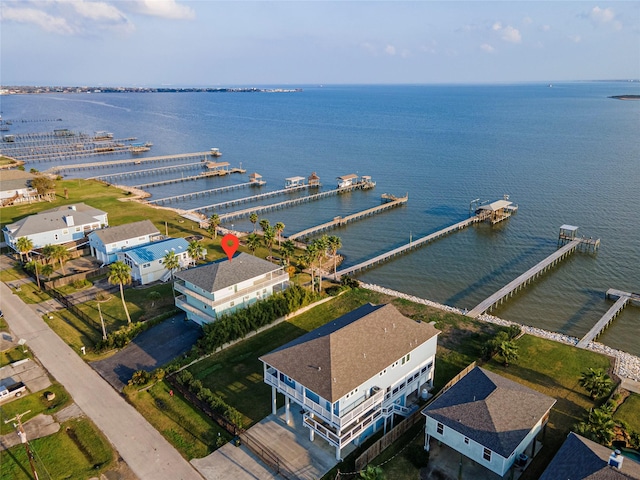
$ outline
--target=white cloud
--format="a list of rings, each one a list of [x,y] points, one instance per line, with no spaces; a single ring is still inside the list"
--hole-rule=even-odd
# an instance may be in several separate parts
[[[523,18],[522,23],[525,25],[529,25],[533,23],[533,19],[531,17],[527,16]]]
[[[150,16],[155,16],[169,19],[185,20],[195,19],[195,13],[193,9],[185,5],[177,3],[176,0],[135,0],[135,8],[138,13]]]
[[[385,53],[392,56],[396,55],[396,48],[392,45],[387,45],[384,50]]]
[[[377,54],[376,53],[376,49],[375,46],[368,42],[364,42],[360,44],[361,47],[369,53],[373,55]]]
[[[65,18],[54,16],[40,10],[33,8],[15,8],[5,5],[2,9],[2,20],[35,25],[45,31],[65,35],[71,35],[75,33],[75,29],[69,24]]]
[[[127,22],[126,16],[116,7],[105,2],[96,2],[81,0],[58,0],[58,3],[62,5],[69,5],[83,18],[99,21]]]
[[[480,49],[486,53],[493,53],[495,50],[496,49],[489,44],[485,43],[481,45],[480,44]]]
[[[502,25],[501,22],[495,22],[492,26],[492,30],[496,31],[500,31],[502,29]]]
[[[502,31],[502,35],[501,37],[504,41],[512,43],[520,43],[522,39],[519,30],[511,26],[506,26]]]
[[[594,23],[607,23],[613,21],[615,17],[613,10],[609,8],[602,9],[598,6],[596,6],[590,12],[589,16]]]
[[[546,32],[551,30],[551,26],[547,24],[543,25],[542,25],[538,28],[542,31]]]
[[[579,35],[570,35],[569,38],[572,42],[576,43],[580,43],[582,39],[583,38]]]

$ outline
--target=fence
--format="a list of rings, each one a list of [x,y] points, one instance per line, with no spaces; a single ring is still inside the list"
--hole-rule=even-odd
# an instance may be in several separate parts
[[[246,431],[240,435],[241,442],[253,453],[261,459],[263,463],[264,463],[275,471],[275,473],[288,480],[293,480],[298,478],[293,472],[275,453],[252,436],[250,435],[248,431]]]
[[[65,276],[51,281],[44,282],[44,286],[46,290],[49,290],[73,283],[74,281],[83,280],[90,278],[95,277],[109,273],[109,267],[102,267],[97,269]]]

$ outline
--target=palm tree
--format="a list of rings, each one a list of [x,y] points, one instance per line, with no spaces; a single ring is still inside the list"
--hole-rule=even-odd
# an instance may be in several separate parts
[[[265,219],[261,220],[260,220],[259,224],[260,226],[264,233],[270,226],[270,224],[269,220]]]
[[[261,239],[260,238],[256,233],[253,233],[247,236],[246,242],[247,246],[253,254],[255,254],[255,250],[259,247],[261,243]]]
[[[209,226],[207,230],[207,231],[212,237],[213,238],[217,238],[217,227],[219,226],[221,222],[220,218],[218,214],[214,213],[209,219]]]
[[[269,255],[271,256],[272,252],[273,243],[275,239],[276,235],[275,229],[272,227],[268,226],[264,231],[263,237],[266,248],[267,247],[269,251]]]
[[[128,323],[131,324],[131,320],[125,299],[123,285],[126,284],[130,284],[132,280],[130,267],[122,261],[119,260],[111,264],[109,268],[110,268],[108,280],[110,284],[118,284],[120,289],[120,293],[123,306],[127,319]]]
[[[280,248],[280,252],[284,259],[287,264],[291,263],[290,262],[290,259],[293,255],[295,251],[295,243],[291,240],[287,240],[282,243],[282,244]]]
[[[613,383],[610,377],[601,369],[596,369],[589,367],[587,371],[582,373],[578,383],[589,393],[592,400],[594,400],[604,395],[610,391]]]
[[[194,241],[190,242],[188,248],[187,246],[187,251],[191,259],[193,264],[195,265],[197,261],[204,255],[204,248],[201,243],[197,240],[192,240]]]
[[[610,445],[610,444],[614,437],[614,433],[615,423],[612,418],[610,413],[601,409],[591,409],[586,417],[583,421],[576,425],[576,432],[591,440],[604,445]]]
[[[323,235],[323,236],[312,241],[310,244],[315,245],[315,258],[314,260],[318,262],[318,269],[322,271],[322,261],[326,256],[327,251],[328,247],[328,235]],[[318,273],[319,287],[319,292],[323,291],[322,290],[322,273]]]
[[[66,275],[64,268],[64,261],[69,257],[69,253],[66,248],[62,245],[53,245],[49,244],[43,248],[42,252],[48,262],[54,262],[58,261],[60,265],[63,275]]]
[[[251,223],[253,224],[253,233],[256,233],[256,225],[257,223],[259,218],[257,214],[256,213],[252,213],[249,218]]]
[[[498,354],[502,357],[504,361],[504,365],[507,366],[518,358],[518,347],[514,342],[506,340],[501,342],[498,346]]]
[[[170,277],[172,284],[172,288],[174,297],[175,299],[174,280],[174,272],[180,268],[180,260],[178,256],[172,249],[163,258],[163,262],[164,266],[170,273]]]
[[[52,265],[48,264],[43,264],[41,268],[41,273],[48,279],[46,280],[50,282],[51,276],[54,272],[54,269]]]
[[[328,248],[334,260],[334,279],[337,280],[337,252],[342,246],[340,237],[336,236],[329,236],[327,242],[328,240]]]
[[[42,265],[36,260],[31,260],[25,264],[25,268],[29,271],[33,271],[37,282],[38,289],[41,290],[41,286],[40,282],[39,271],[42,267]]]
[[[29,253],[33,248],[33,241],[29,238],[24,236],[17,239],[16,243],[16,247],[21,255],[21,260],[24,262],[23,255],[27,255],[26,256],[27,261],[29,261]]]
[[[318,254],[317,247],[314,243],[310,243],[307,247],[305,252],[301,260],[304,264],[308,266],[311,276],[311,283],[312,291],[315,291],[314,272],[314,263],[316,259]]]
[[[285,224],[281,222],[277,222],[274,227],[278,240],[278,246],[280,246],[281,238],[281,234],[282,232],[285,228]]]
[[[364,470],[360,471],[360,478],[367,480],[385,480],[385,476],[383,470],[379,466],[375,467],[369,464]]]

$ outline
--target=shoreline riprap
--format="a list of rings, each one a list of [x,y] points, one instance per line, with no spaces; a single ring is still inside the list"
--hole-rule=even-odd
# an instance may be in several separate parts
[[[614,373],[621,378],[625,378],[640,382],[640,357],[612,348],[597,342],[589,342],[586,349],[616,358],[615,359]],[[483,314],[477,317],[477,319],[483,321],[503,326],[518,325],[524,333],[570,345],[576,346],[579,340],[578,338],[556,332],[552,332],[539,328],[520,324],[487,314]],[[465,310],[424,299],[373,284],[361,283],[362,287],[369,290],[404,299],[420,304],[427,305],[444,311],[461,315],[466,315]]]

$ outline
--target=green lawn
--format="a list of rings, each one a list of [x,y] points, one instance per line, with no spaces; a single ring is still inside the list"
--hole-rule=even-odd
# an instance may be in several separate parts
[[[0,353],[0,367],[5,366],[11,363],[27,358],[32,358],[32,355],[29,349],[22,346],[16,346]],[[0,331],[4,330],[0,326]]]
[[[625,399],[623,404],[617,409],[614,415],[614,419],[618,421],[624,421],[628,426],[628,427],[636,432],[640,432],[640,394],[632,393]]]
[[[34,392],[2,405],[2,416],[3,420],[12,418],[17,414],[21,414],[29,410],[31,412],[26,416],[22,418],[24,422],[40,413],[51,414],[55,413],[71,403],[71,398],[62,385],[54,383],[47,388],[39,392]],[[0,423],[0,434],[6,434],[14,431],[13,426],[9,423],[5,424],[4,421]],[[51,392],[55,393],[55,398],[49,402],[44,395],[45,392]]]
[[[217,448],[218,436],[225,442],[231,438],[226,432],[187,401],[176,391],[172,397],[169,393],[171,387],[164,381],[156,384],[148,390],[140,391],[129,386],[125,390],[127,398],[134,406],[184,457],[188,459],[204,457]]]
[[[545,437],[543,441],[544,447],[521,478],[524,480],[537,478],[553,457],[568,434],[588,410],[596,405],[578,383],[581,373],[590,367],[608,370],[612,367],[611,360],[606,356],[593,352],[529,335],[525,335],[517,341],[519,357],[518,361],[505,368],[500,361],[492,360],[485,365],[486,368],[552,397],[558,400],[552,410]]]
[[[34,453],[36,469],[40,478],[65,479],[98,477],[115,459],[114,453],[106,439],[92,423],[85,418],[71,420],[62,424],[60,431],[52,435],[38,439],[31,440],[30,445]],[[2,467],[0,471],[0,480],[29,480],[33,478],[24,445],[20,444],[2,453]]]

